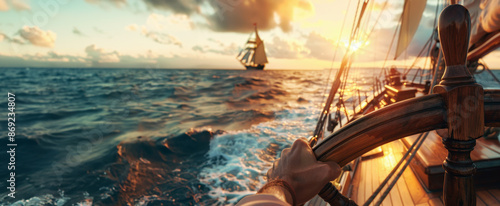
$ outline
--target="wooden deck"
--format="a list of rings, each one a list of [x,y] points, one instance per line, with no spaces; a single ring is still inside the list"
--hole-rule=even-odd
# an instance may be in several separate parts
[[[426,140],[417,153],[413,162],[411,162],[411,166],[416,175],[423,183],[426,189],[433,191],[442,189],[442,184],[444,176],[444,169],[442,168],[442,164],[448,154],[441,141],[442,138],[434,131],[431,131]],[[476,186],[492,184],[500,185],[500,142],[496,139],[489,139],[482,138],[477,139],[475,148],[471,153],[471,159],[476,163],[477,171],[475,177],[475,182]],[[414,135],[402,139],[402,142],[405,146],[405,148],[409,148],[414,141],[416,140],[418,135]]]
[[[398,140],[382,146],[383,156],[376,157],[369,159],[362,160],[359,165],[358,169],[352,181],[353,186],[350,198],[354,200],[361,205],[368,199],[397,163],[401,159],[405,152],[404,145],[400,140]],[[443,205],[441,191],[430,191],[423,187],[421,183],[413,171],[408,167],[396,184],[382,203],[382,205]],[[496,186],[482,187],[477,187],[477,205],[500,205],[500,186],[498,183]],[[379,199],[382,192],[374,200],[371,205]]]

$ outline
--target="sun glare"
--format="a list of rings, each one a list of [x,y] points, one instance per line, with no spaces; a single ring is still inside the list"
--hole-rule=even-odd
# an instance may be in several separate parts
[[[349,49],[350,52],[355,52],[361,48],[366,46],[369,45],[369,41],[363,41],[353,40],[349,47],[349,41],[345,40],[343,40],[344,47],[347,49]]]

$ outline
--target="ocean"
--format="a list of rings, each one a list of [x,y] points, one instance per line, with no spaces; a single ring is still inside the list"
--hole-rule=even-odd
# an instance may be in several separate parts
[[[1,169],[0,205],[220,205],[233,204],[246,195],[254,193],[265,183],[263,177],[275,159],[279,157],[281,150],[291,145],[295,139],[310,136],[314,128],[336,70],[286,71],[203,70],[199,69],[184,70],[164,69],[76,69],[54,68],[2,68],[0,75],[2,115],[0,139]],[[376,69],[352,69],[345,95],[352,96],[359,89],[362,97],[371,94],[373,81],[380,71]],[[8,93],[15,94],[15,140],[10,142],[7,128]],[[484,71],[475,78],[487,88],[500,86]],[[15,171],[8,171],[7,166],[12,161],[7,144],[15,143]],[[9,183],[10,172],[15,172],[15,198],[10,197]],[[358,97],[351,97],[346,100],[348,106]],[[494,70],[495,75],[500,76],[499,70]]]

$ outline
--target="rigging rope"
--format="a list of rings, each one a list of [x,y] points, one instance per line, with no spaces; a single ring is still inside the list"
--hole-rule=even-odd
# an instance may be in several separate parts
[[[483,64],[485,70],[489,72],[492,77],[493,77],[496,82],[500,84],[500,80],[494,75],[484,61],[483,59],[481,62],[481,64]]]
[[[380,205],[385,198],[389,193],[401,176],[402,174],[410,163],[421,146],[422,144],[428,136],[429,132],[426,132],[422,139],[419,141],[417,146],[414,151],[406,162],[404,166],[402,167],[400,171],[395,178],[390,184],[379,199],[375,204],[376,205]]]
[[[395,30],[395,31],[392,38],[391,43],[388,50],[382,67],[381,72],[379,75],[379,77],[382,73],[383,70],[385,73],[385,66],[391,50],[396,37],[398,31],[401,27],[401,23],[403,18],[403,14],[402,13],[398,22],[399,23]],[[407,1],[405,1],[405,5],[406,5]],[[403,6],[404,9],[406,7],[404,6]]]
[[[392,50],[392,48],[395,38],[400,27],[400,24],[399,24],[396,29],[393,35],[392,40],[386,55],[381,71],[382,69],[385,73],[385,68],[384,68],[386,64],[388,58],[391,50]],[[399,21],[400,23],[402,19],[402,15]],[[379,76],[381,75],[382,71],[381,72],[379,75]]]
[[[375,28],[376,24],[377,25],[380,18],[388,3],[388,0],[386,0],[382,8],[380,13],[379,14],[379,15],[376,20],[372,28],[368,34],[367,39],[369,39],[369,38],[373,32]]]
[[[353,22],[351,29],[349,40],[351,40],[355,29],[356,21],[358,14],[358,13],[360,9],[360,4],[361,0],[358,0],[358,4],[357,5],[355,14]],[[347,51],[350,48],[346,48]],[[346,53],[347,55],[347,52]]]
[[[368,31],[368,27],[372,14],[372,13],[374,9],[374,5],[375,5],[374,1],[372,1],[371,4],[368,14],[368,18],[365,18],[366,20],[364,24],[363,32],[364,30],[365,32]],[[364,34],[367,35],[367,33]]]
[[[353,40],[357,37],[359,33],[359,29],[361,25],[362,19],[368,5],[369,1],[370,0],[365,0],[363,3],[359,19],[358,20],[357,26],[354,28],[356,29],[353,34],[356,35],[351,39]]]
[[[438,57],[437,62],[436,60],[436,65],[434,70],[433,79],[432,83],[430,88],[432,88],[437,84],[438,78],[437,80],[438,76],[438,71],[441,64],[443,60],[443,54],[440,50]],[[432,91],[431,89],[430,91]]]
[[[346,11],[341,28],[341,30],[338,38],[336,47],[334,53],[333,59],[332,60],[328,77],[323,94],[325,94],[326,94],[326,90],[327,91],[330,79],[332,70],[333,70],[333,65],[336,58],[337,53],[339,46],[339,45],[343,32],[347,17],[348,12],[347,11],[349,10],[351,1],[348,1],[348,5],[347,6]],[[323,95],[323,99],[322,102],[324,102],[325,96]],[[320,121],[320,117],[318,117],[318,121]]]
[[[421,140],[424,133],[421,133],[419,136],[404,155],[401,159],[388,175],[379,186],[367,200],[367,201],[362,205],[367,206],[371,203],[384,187],[390,179],[395,173],[398,170],[402,163],[414,149],[418,142]]]
[[[436,35],[437,29],[436,30],[437,21],[440,9],[439,9],[443,3],[441,3],[441,0],[437,0],[437,3],[435,13],[435,18],[433,24],[433,31],[432,36],[434,37]],[[427,56],[430,56],[431,53],[430,53],[432,49],[432,46],[430,46],[428,51]],[[429,72],[431,75],[432,73],[432,69],[430,65]],[[430,76],[429,77],[430,79]]]
[[[411,67],[412,69],[418,61],[418,58],[422,56],[423,53],[429,45],[430,48],[431,44],[433,35],[430,36],[430,37],[424,45],[424,46],[420,51],[414,61],[410,67],[405,69],[403,73],[403,76],[405,76],[411,71]]]

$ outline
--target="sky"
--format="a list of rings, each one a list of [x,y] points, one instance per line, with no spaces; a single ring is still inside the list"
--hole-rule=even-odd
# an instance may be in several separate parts
[[[199,68],[222,69],[245,69],[235,58],[254,29],[253,24],[257,24],[260,36],[264,41],[269,61],[266,69],[321,69],[337,67],[346,48],[358,1],[334,0],[42,0],[0,0],[0,67],[43,67],[148,68]],[[354,67],[375,67],[382,66],[403,6],[403,0],[376,0],[372,0],[361,26],[363,30],[360,40],[356,42]],[[419,28],[407,51],[394,61],[392,52],[386,65],[410,65],[432,32],[437,0],[428,0]],[[494,51],[485,60],[488,65],[500,65],[500,51]],[[426,62],[422,58],[417,65],[422,65]]]

